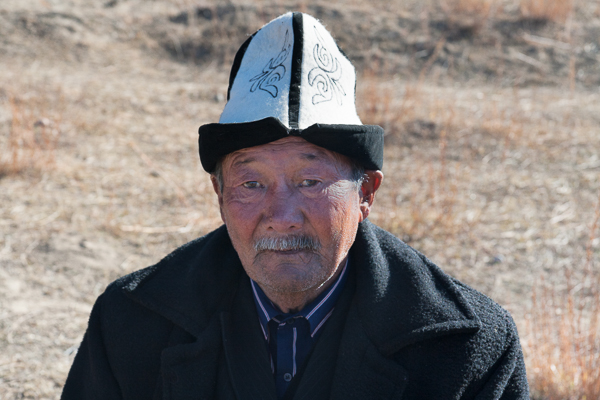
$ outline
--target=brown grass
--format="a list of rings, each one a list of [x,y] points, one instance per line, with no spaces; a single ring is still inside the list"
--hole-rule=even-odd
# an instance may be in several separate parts
[[[480,30],[484,28],[486,24],[495,11],[498,6],[498,0],[441,0],[439,3],[451,29],[461,30],[463,35],[472,35],[477,34]]]
[[[469,15],[476,16],[482,19],[486,19],[489,16],[490,12],[497,1],[491,0],[441,0],[440,5],[445,12],[449,15]]]
[[[533,397],[537,399],[553,400],[600,399],[600,326],[597,319],[600,314],[600,295],[597,290],[598,280],[594,282],[595,288],[586,288],[588,293],[581,295],[581,288],[574,287],[568,273],[564,277],[569,283],[566,295],[552,288],[535,288],[532,314],[529,328],[532,334],[528,345],[528,373]]]
[[[553,21],[562,23],[566,22],[569,16],[573,11],[575,0],[521,0],[520,5],[520,11],[522,16],[529,19]]]
[[[540,286],[534,288],[532,309],[527,327],[531,335],[526,345],[529,375],[533,396],[538,399],[551,400],[567,400],[596,399],[600,398],[600,275],[593,268],[593,244],[596,238],[600,215],[600,191],[590,230],[584,266],[573,266],[565,269],[564,274],[566,289],[562,290],[545,285],[543,278]],[[573,277],[581,267],[584,271],[583,278],[577,279]]]
[[[596,399],[600,398],[600,328],[597,317],[600,313],[600,296],[597,292],[589,297],[576,293],[574,287],[570,287],[566,295],[551,288],[537,288],[535,292],[530,327],[532,333],[530,341],[527,345],[528,374],[533,398],[548,400],[563,400]]]
[[[64,98],[60,89],[48,90],[33,88],[33,90],[22,92],[9,91],[6,100],[11,116],[7,137],[0,153],[0,176],[17,174],[30,169],[39,170],[52,168],[55,163],[55,151],[58,144],[61,132],[61,126],[64,110]]]

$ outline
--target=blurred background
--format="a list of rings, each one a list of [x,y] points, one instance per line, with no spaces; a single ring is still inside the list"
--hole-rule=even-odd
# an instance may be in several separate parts
[[[375,0],[307,1],[267,0],[245,1],[177,0],[1,0],[0,5],[0,399],[57,399],[85,329],[91,305],[108,284],[118,277],[154,263],[180,245],[221,225],[215,195],[197,157],[197,127],[217,120],[225,102],[229,69],[235,53],[247,36],[273,18],[289,10],[308,12],[323,21],[358,69],[357,103],[362,122],[386,128],[385,178],[370,219],[419,250],[452,275],[497,300],[513,314],[521,335],[534,399],[600,399],[600,288],[600,0]]]

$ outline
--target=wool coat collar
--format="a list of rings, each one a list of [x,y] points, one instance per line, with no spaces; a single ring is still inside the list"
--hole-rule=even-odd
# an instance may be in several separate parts
[[[365,220],[360,224],[350,257],[355,276],[355,292],[348,310],[333,379],[331,398],[359,398],[363,399],[400,398],[408,377],[403,368],[390,359],[391,355],[410,344],[440,336],[477,331],[481,326],[481,322],[460,292],[454,281],[417,251]],[[163,398],[178,398],[176,388],[184,386],[205,398],[210,398],[216,377],[215,367],[221,346],[225,349],[229,372],[238,399],[253,398],[243,387],[245,379],[236,358],[249,355],[257,361],[255,373],[264,375],[268,364],[266,346],[261,345],[260,330],[237,332],[232,328],[232,319],[241,319],[239,298],[235,300],[241,283],[249,280],[223,226],[210,234],[181,248],[150,269],[144,270],[123,289],[131,298],[167,319],[196,338],[196,342],[167,348],[162,355],[163,375],[166,379],[163,390]],[[251,297],[247,298],[247,317],[258,323]],[[170,385],[169,375],[186,380],[185,385]]]

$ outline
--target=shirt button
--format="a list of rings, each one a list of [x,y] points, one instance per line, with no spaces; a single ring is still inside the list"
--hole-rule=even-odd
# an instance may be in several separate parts
[[[289,373],[285,373],[283,377],[286,382],[290,382],[292,379],[292,375]]]

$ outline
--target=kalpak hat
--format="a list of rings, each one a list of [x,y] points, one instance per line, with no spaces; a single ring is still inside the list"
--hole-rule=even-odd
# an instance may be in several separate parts
[[[202,165],[207,172],[214,172],[218,159],[240,149],[266,144],[292,135],[298,136],[313,144],[349,157],[367,169],[381,170],[383,162],[383,129],[375,125],[363,125],[357,114],[355,104],[355,92],[356,74],[353,65],[339,48],[331,35],[318,20],[304,13],[289,12],[268,23],[246,40],[236,54],[230,74],[226,105],[218,123],[205,124],[199,128],[199,152]]]

